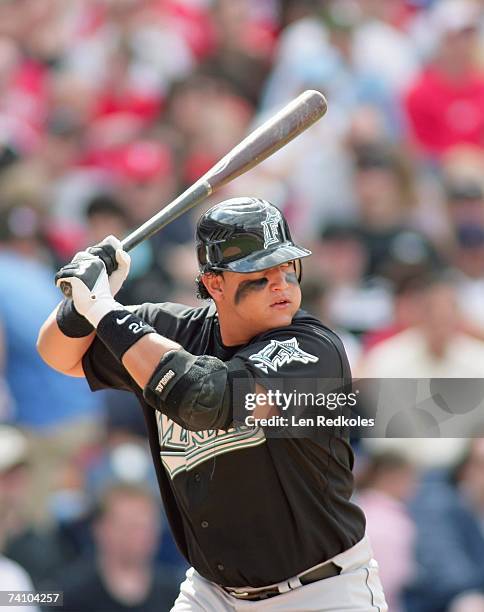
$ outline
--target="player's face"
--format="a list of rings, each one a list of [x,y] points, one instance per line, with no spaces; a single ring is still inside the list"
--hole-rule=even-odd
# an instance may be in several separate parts
[[[264,331],[289,325],[300,306],[301,300],[301,293],[296,273],[295,262],[288,262],[272,268],[247,274],[224,272],[222,277],[218,277],[219,290],[215,293],[214,298],[218,308],[220,321],[227,324],[235,330],[240,331],[240,335],[248,339]]]

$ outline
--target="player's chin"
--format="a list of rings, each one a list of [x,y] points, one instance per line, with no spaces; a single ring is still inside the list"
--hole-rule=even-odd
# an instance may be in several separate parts
[[[290,325],[295,314],[297,309],[292,303],[288,303],[285,307],[281,307],[278,305],[269,307],[268,318],[268,323],[271,328],[281,327],[283,326]]]

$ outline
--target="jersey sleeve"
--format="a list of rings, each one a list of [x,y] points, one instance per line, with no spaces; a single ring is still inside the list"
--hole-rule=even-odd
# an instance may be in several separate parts
[[[333,417],[347,407],[346,398],[351,391],[351,372],[343,346],[337,335],[327,329],[301,325],[278,329],[265,334],[239,352],[231,361],[232,389],[235,422],[245,422],[246,418],[254,406],[251,401],[252,397],[246,398],[250,388],[246,381],[248,377],[266,391],[272,404],[276,404],[280,415],[288,419],[287,424],[300,423],[307,418],[309,426],[318,422],[318,417],[324,416]],[[296,429],[296,434],[307,435],[307,428]]]
[[[114,357],[101,340],[96,338],[82,359],[83,369],[90,388],[94,391],[102,389],[110,388],[134,391],[139,389],[136,383],[121,363]],[[126,309],[140,317],[144,321],[156,329],[157,333],[176,341],[184,328],[182,322],[188,318],[190,311],[195,310],[179,304],[169,303],[154,304],[147,303],[140,305],[126,306]]]
[[[301,326],[297,328],[281,328],[265,334],[255,342],[246,347],[235,356],[262,386],[271,385],[271,380],[300,380],[304,379],[321,381],[328,380],[351,380],[351,375],[347,357],[340,339],[330,330],[319,330]]]

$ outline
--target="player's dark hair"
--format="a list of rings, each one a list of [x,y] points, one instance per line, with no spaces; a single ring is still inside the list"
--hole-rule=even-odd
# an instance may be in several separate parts
[[[197,288],[196,296],[198,299],[205,300],[212,299],[212,298],[204,284],[202,280],[202,274],[200,274],[196,277],[195,281]],[[221,276],[223,272],[215,270],[211,270],[210,274]]]

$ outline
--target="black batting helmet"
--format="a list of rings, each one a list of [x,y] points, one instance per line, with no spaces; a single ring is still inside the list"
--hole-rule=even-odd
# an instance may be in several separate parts
[[[287,222],[280,210],[265,200],[255,198],[241,197],[224,201],[214,206],[202,215],[197,225],[196,238],[197,256],[201,273],[212,271],[230,271],[244,273],[259,271],[311,255],[311,251],[294,244],[292,240]]]

